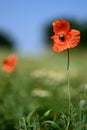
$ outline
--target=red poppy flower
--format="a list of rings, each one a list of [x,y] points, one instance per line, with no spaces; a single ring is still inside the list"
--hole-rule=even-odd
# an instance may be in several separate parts
[[[6,72],[12,72],[13,71],[18,59],[16,55],[14,54],[12,54],[8,56],[3,62],[3,67]]]
[[[78,44],[80,40],[80,31],[74,29],[70,29],[70,25],[68,21],[64,20],[57,20],[55,21],[54,21],[52,25],[53,25],[53,27],[54,35],[50,38],[52,39],[54,44],[53,45],[53,50],[57,52],[61,52],[67,49],[76,47]]]

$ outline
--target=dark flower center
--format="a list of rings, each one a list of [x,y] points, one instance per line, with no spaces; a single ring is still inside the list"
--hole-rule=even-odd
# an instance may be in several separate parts
[[[60,34],[59,37],[60,40],[63,41],[65,40],[65,35],[64,34]]]

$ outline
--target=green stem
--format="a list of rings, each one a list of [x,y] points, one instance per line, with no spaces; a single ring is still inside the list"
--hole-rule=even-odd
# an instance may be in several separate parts
[[[69,115],[67,125],[66,130],[70,130],[69,129],[71,118],[71,101],[70,88],[70,77],[69,73],[70,61],[70,56],[69,49],[67,49],[67,78],[68,90],[69,102]]]
[[[67,71],[69,71],[69,67],[70,57],[69,49],[67,49]]]
[[[67,49],[67,77],[68,89],[69,102],[69,110],[71,105],[71,101],[70,88],[70,81],[69,68],[70,60],[70,56],[69,49]]]

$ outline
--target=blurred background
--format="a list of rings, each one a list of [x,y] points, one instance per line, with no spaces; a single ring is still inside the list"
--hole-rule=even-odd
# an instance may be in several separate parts
[[[81,32],[81,42],[80,46],[85,46],[85,48],[87,44],[85,44],[87,39],[86,35],[87,35],[87,11],[86,5],[87,1],[85,0],[82,3],[82,0],[76,1],[75,0],[71,1],[67,0],[67,1],[62,0],[62,1],[57,0],[51,1],[50,0],[44,1],[37,0],[37,1],[32,0],[20,1],[13,1],[10,0],[6,1],[0,1],[0,41],[1,48],[3,45],[3,47],[8,45],[8,48],[17,50],[17,51],[21,53],[33,54],[37,55],[36,54],[47,50],[45,49],[50,46],[50,37],[52,34],[52,22],[57,19],[65,19],[70,21],[72,29],[73,28],[75,28],[80,30]],[[84,42],[84,44],[81,43]]]
[[[9,0],[5,1],[1,0],[0,3],[0,66],[1,64],[0,73],[0,126],[1,130],[18,130],[18,123],[19,119],[22,115],[26,115],[33,110],[38,110],[36,111],[40,114],[51,108],[55,111],[59,112],[68,106],[67,78],[66,74],[67,56],[66,51],[59,53],[54,53],[52,50],[52,42],[49,38],[53,35],[52,24],[53,21],[59,19],[65,19],[69,21],[71,25],[71,28],[80,30],[81,34],[81,40],[79,44],[76,48],[70,50],[70,70],[71,90],[72,101],[74,105],[78,106],[82,97],[86,98],[87,93],[87,33],[87,0],[81,1],[83,0],[66,0],[68,1],[62,0],[43,0],[45,1],[37,0],[13,0],[15,1]],[[7,73],[3,71],[2,63],[4,58],[5,58],[12,53],[16,53],[19,59],[16,67],[13,73]],[[84,92],[85,89],[85,94]]]

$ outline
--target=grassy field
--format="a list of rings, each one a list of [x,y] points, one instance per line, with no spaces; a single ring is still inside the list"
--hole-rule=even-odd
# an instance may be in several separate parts
[[[51,109],[52,109],[54,113],[59,113],[68,108],[68,99],[67,78],[66,68],[67,64],[67,54],[65,50],[63,53],[56,53],[48,51],[44,56],[34,57],[23,56],[19,56],[19,60],[16,67],[14,72],[12,73],[7,73],[3,71],[2,65],[2,61],[5,56],[7,56],[7,53],[1,53],[0,57],[1,59],[0,80],[0,129],[3,130],[17,130],[19,125],[19,119],[24,116],[26,117],[30,112],[35,111],[41,116],[47,111]],[[72,102],[75,107],[79,106],[81,100],[85,98],[86,100],[87,88],[87,63],[86,59],[87,55],[87,51],[85,50],[83,51],[75,49],[71,49],[70,52],[70,90],[71,94]]]

